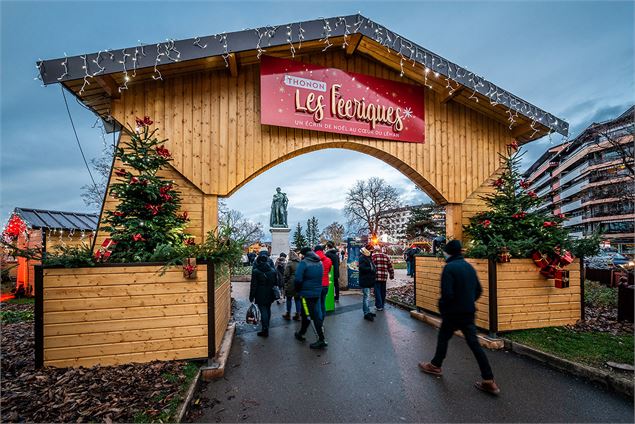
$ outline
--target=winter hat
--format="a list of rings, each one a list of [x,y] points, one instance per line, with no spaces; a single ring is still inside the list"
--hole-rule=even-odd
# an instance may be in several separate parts
[[[300,254],[303,255],[307,255],[307,253],[311,252],[311,248],[307,247],[303,247],[300,251]]]
[[[261,253],[266,252],[268,254],[269,252],[267,247],[265,246],[264,246],[260,248],[259,252]]]
[[[316,245],[313,250],[316,252],[319,251],[323,251],[324,249],[325,248],[321,245]]]
[[[360,249],[360,252],[365,256],[370,256],[371,254],[369,250],[365,247],[364,247]]]
[[[452,256],[459,255],[462,253],[462,246],[460,241],[458,240],[451,240],[445,245],[444,250],[447,253]]]
[[[283,254],[282,252],[279,256],[283,258],[286,258],[287,256],[287,254],[283,252]]]

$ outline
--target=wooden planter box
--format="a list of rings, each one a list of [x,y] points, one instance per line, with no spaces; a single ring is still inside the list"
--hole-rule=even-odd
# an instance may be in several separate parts
[[[509,263],[502,264],[488,259],[466,259],[476,270],[483,289],[483,294],[477,302],[476,325],[480,328],[493,333],[505,331],[575,324],[582,316],[583,297],[581,287],[580,260],[576,259],[567,269],[570,273],[570,287],[563,289],[555,288],[553,279],[547,279],[539,274],[539,270],[531,259],[514,259]],[[416,257],[415,295],[416,307],[425,311],[438,314],[438,300],[440,296],[440,278],[445,262],[434,257]]]
[[[35,352],[36,366],[72,367],[77,366],[110,365],[161,360],[212,358],[219,347],[231,314],[229,271],[203,262],[198,265],[197,279],[186,279],[180,266],[170,268],[161,276],[162,264],[135,264],[110,264],[82,268],[36,267],[35,280]]]

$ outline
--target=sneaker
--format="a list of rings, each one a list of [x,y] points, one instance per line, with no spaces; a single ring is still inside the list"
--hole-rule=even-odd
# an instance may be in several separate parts
[[[282,318],[286,320],[290,320],[291,319],[290,314],[291,313],[286,313],[282,315]]]
[[[382,311],[385,309],[383,308],[376,308],[376,311]]]
[[[300,320],[300,316],[297,312],[293,317],[292,319],[295,321],[299,321]]]
[[[371,313],[368,314],[372,316],[372,317],[376,317],[376,314],[371,312]]]
[[[268,337],[268,331],[261,331],[257,333],[257,336],[264,337],[264,338]]]
[[[500,389],[494,381],[495,380],[482,380],[484,381],[477,382],[475,383],[475,387],[480,390],[493,395],[497,395],[500,394]]]
[[[315,342],[311,344],[310,343],[310,348],[313,349],[323,349],[327,347],[328,345],[328,343],[324,340],[319,340]]]
[[[304,342],[307,339],[304,336],[297,332],[296,333],[295,331],[294,336],[298,341]]]
[[[419,363],[418,366],[421,371],[425,373],[433,375],[440,376],[442,375],[442,369],[439,367],[437,367],[430,363],[426,362],[427,363]]]
[[[374,315],[369,313],[364,315],[364,319],[370,321],[374,321]]]

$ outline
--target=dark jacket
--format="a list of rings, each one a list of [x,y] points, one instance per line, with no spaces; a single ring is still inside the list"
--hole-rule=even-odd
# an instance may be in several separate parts
[[[325,252],[325,255],[331,260],[334,272],[334,281],[335,285],[338,285],[339,279],[339,270],[340,258],[337,249],[330,249]]]
[[[283,257],[278,257],[275,262],[275,268],[277,272],[277,284],[280,288],[284,288],[284,273],[286,266],[286,259],[282,258]]]
[[[308,252],[298,266],[295,275],[294,281],[296,292],[301,296],[307,298],[319,298],[322,291],[323,266],[319,257],[313,252]]]
[[[372,261],[370,256],[366,256],[360,253],[358,264],[359,274],[359,283],[360,287],[365,288],[369,288],[374,287],[376,274],[376,267]]]
[[[442,315],[461,315],[474,314],[476,310],[475,305],[475,301],[482,295],[482,289],[475,270],[469,263],[465,261],[462,255],[455,255],[447,259],[447,263],[443,270],[441,277],[441,297],[439,301],[439,310]]]
[[[252,271],[249,300],[259,305],[270,305],[274,300],[273,287],[277,282],[277,274],[274,268],[269,265],[267,256],[259,256],[256,260]]]
[[[284,278],[283,276],[284,283],[285,295],[288,297],[294,297],[296,294],[294,281],[297,268],[300,262],[300,258],[295,252],[291,251],[284,272]]]

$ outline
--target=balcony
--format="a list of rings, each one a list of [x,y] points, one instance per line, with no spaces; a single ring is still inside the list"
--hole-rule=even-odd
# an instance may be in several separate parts
[[[548,194],[551,192],[551,188],[552,187],[548,186],[546,187],[540,191],[535,194],[540,198],[543,198]]]
[[[576,216],[572,217],[563,223],[564,228],[565,227],[569,227],[582,224],[583,220],[583,216],[581,215]]]
[[[579,199],[578,200],[565,204],[561,206],[560,211],[562,213],[567,213],[573,211],[582,207],[582,201],[583,200]]]
[[[585,185],[589,184],[588,178],[583,180],[566,189],[561,191],[560,196],[561,199],[565,199],[574,195],[580,192]]]
[[[584,235],[585,234],[581,231],[577,231],[579,232],[573,232],[569,234],[569,237],[574,239],[578,239],[583,237]]]
[[[542,177],[535,181],[531,184],[530,189],[535,191],[545,183],[551,179],[551,177],[549,173],[545,173]]]
[[[574,169],[568,173],[564,176],[560,178],[560,185],[564,185],[578,177],[583,173],[588,166],[589,164],[588,162],[584,162],[584,163]]]

